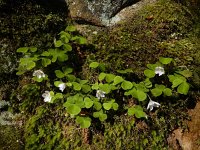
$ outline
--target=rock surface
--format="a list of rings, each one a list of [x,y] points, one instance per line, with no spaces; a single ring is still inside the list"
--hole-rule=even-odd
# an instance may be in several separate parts
[[[115,16],[119,11],[126,7],[138,2],[140,0],[67,0],[67,1],[69,8],[70,13],[72,18],[76,20],[88,22],[93,23],[97,25],[108,25],[111,20],[111,18]]]
[[[189,130],[187,131],[183,131],[183,130],[179,128],[173,131],[172,135],[168,138],[168,141],[171,146],[172,149],[192,150],[195,150],[200,149],[200,114],[200,102],[198,102],[195,108],[189,111],[189,115],[191,116],[191,121],[188,121],[187,123]]]

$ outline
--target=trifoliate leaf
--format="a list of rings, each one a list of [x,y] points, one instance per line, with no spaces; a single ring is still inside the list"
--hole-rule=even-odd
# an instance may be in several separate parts
[[[114,103],[113,102],[112,107],[115,111],[118,110],[119,105],[117,103]]]
[[[159,60],[162,64],[167,65],[165,64],[170,64],[173,59],[172,58],[168,58],[160,57]]]
[[[145,76],[149,78],[153,78],[155,76],[155,72],[153,70],[147,69],[144,71]]]
[[[177,79],[173,80],[172,84],[172,88],[174,88],[178,86],[179,85],[184,82],[181,78],[175,78]]]
[[[18,48],[17,51],[17,52],[26,53],[28,52],[29,48],[27,47],[20,47],[22,48]]]
[[[134,88],[124,93],[125,96],[131,95],[136,98],[137,98],[137,92],[136,88]]]
[[[106,75],[106,74],[102,72],[103,73],[100,73],[99,77],[99,81],[101,81],[105,79]]]
[[[37,50],[37,48],[35,47],[31,47],[29,48],[31,52],[36,52]]]
[[[83,97],[78,94],[77,93],[74,97],[75,101],[75,104],[81,108],[84,108],[85,107],[85,103],[84,102]]]
[[[142,92],[144,91],[138,90],[137,91],[137,99],[140,101],[144,101],[147,97],[146,93]]]
[[[99,88],[99,87],[98,83],[96,83],[92,85],[92,89],[94,90],[98,90]]]
[[[76,29],[75,26],[70,25],[66,27],[65,31],[73,32],[77,30]]]
[[[84,100],[85,106],[87,109],[92,107],[94,103],[89,97],[85,97]]]
[[[72,104],[68,106],[67,109],[68,113],[70,113],[72,115],[77,115],[81,112],[81,108],[78,106],[74,104]]]
[[[155,87],[163,91],[166,87],[164,85],[160,84],[155,84]]]
[[[155,70],[156,67],[158,67],[158,64],[147,64],[147,67],[151,70]]]
[[[67,66],[63,67],[62,68],[62,69],[65,75],[69,74],[73,72],[73,68],[71,68]]]
[[[66,86],[71,87],[72,85],[72,83],[71,82],[67,82],[66,85]]]
[[[168,88],[165,88],[163,91],[164,95],[167,96],[172,96],[172,90]]]
[[[91,86],[87,85],[81,85],[81,88],[84,93],[87,93],[91,91]]]
[[[102,108],[102,104],[99,102],[94,102],[94,107],[96,110],[100,110]]]
[[[134,106],[128,109],[128,114],[129,116],[134,115],[138,118],[146,117],[147,116],[143,110],[143,108],[141,106],[137,105],[135,106]]]
[[[35,76],[36,77],[31,78],[35,81],[38,82],[42,82],[44,78],[39,78]]]
[[[150,80],[149,79],[148,77],[146,80],[145,78],[144,84],[146,88],[151,88],[152,86],[152,84]]]
[[[61,47],[63,44],[61,40],[56,41],[55,39],[54,43],[55,47]]]
[[[72,46],[68,44],[64,44],[63,47],[63,48],[66,52],[71,51],[72,51]]]
[[[65,51],[58,49],[49,49],[50,56],[52,56],[52,62],[56,62],[58,60],[61,62],[63,62],[67,60],[68,60],[68,56]]]
[[[123,81],[125,80],[120,76],[116,76],[114,79],[114,85],[116,85],[122,82]]]
[[[88,80],[81,80],[78,82],[82,85],[86,84],[87,82],[88,84]]]
[[[74,90],[79,91],[81,90],[81,85],[80,84],[76,82],[72,82],[72,83]]]
[[[135,114],[136,118],[146,118],[147,115],[146,114],[144,111],[136,111]]]
[[[54,84],[57,88],[61,83],[64,83],[61,81],[55,81]]]
[[[107,118],[107,114],[102,113],[102,114],[99,115],[99,120],[102,122],[106,120]]]
[[[97,62],[92,62],[89,66],[89,67],[94,69],[98,67],[99,65],[99,63]]]
[[[177,89],[178,93],[186,95],[188,94],[189,88],[190,87],[188,83],[186,82],[184,82],[180,84]]]
[[[63,94],[61,93],[56,93],[54,97],[57,99],[62,99],[63,98]]]
[[[76,119],[76,123],[80,124],[81,128],[89,128],[91,124],[91,118],[87,117],[83,117],[77,116]]]
[[[68,79],[71,83],[72,82],[76,80],[76,77],[73,75],[69,74],[65,77],[67,77],[67,81]]]
[[[158,88],[155,88],[151,90],[152,95],[155,97],[157,97],[161,95],[163,90]]]
[[[63,43],[69,43],[69,37],[68,39],[65,35],[61,35],[60,38],[61,39]]]
[[[110,93],[111,89],[111,86],[108,84],[100,84],[99,87],[100,90],[106,92],[106,94]]]
[[[27,62],[27,67],[26,65],[27,69],[27,70],[31,70],[32,69],[36,66],[36,63],[32,61],[28,61],[30,62]]]
[[[133,86],[133,85],[130,81],[126,81],[124,80],[121,85],[122,89],[127,90],[131,89]]]
[[[179,72],[177,72],[187,78],[191,77],[192,76],[192,72],[188,70],[184,70]]]
[[[100,112],[94,112],[93,115],[94,118],[99,118]]]
[[[40,55],[43,56],[49,56],[51,54],[47,51],[45,51]]]
[[[42,64],[45,68],[46,67],[51,64],[51,60],[46,58],[42,58]]]
[[[79,41],[78,39],[79,44],[87,44],[87,39],[83,37],[79,37]]]
[[[56,77],[61,78],[63,78],[65,76],[63,72],[59,70],[55,70]]]
[[[107,80],[105,81],[109,83],[112,82],[114,80],[115,76],[116,75],[111,74],[107,74],[105,78]]]
[[[173,75],[168,75],[169,81],[172,82],[177,78]]]
[[[112,103],[108,102],[109,103],[103,103],[103,108],[106,110],[110,110],[112,106]]]
[[[64,31],[62,31],[58,34],[62,36],[63,35],[69,39],[70,39],[71,35],[68,33]]]

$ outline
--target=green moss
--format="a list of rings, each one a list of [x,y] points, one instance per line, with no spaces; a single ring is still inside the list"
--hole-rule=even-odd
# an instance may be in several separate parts
[[[22,138],[22,131],[14,126],[0,126],[0,149],[3,150],[23,150],[23,144],[21,140]]]
[[[196,14],[192,14],[186,7],[182,5],[169,0],[165,1],[162,0],[154,4],[151,4],[144,8],[136,15],[135,15],[133,20],[124,23],[120,26],[115,28],[108,31],[103,32],[93,40],[99,50],[96,54],[96,60],[102,61],[107,63],[110,67],[112,71],[118,69],[131,68],[135,70],[136,74],[140,75],[147,63],[152,63],[156,61],[160,56],[165,56],[175,58],[180,65],[190,65],[194,56],[193,56],[197,49],[194,43],[195,39],[194,36],[190,36],[190,33],[193,33],[193,24],[195,24]]]
[[[74,120],[69,118],[61,105],[57,104],[48,105],[43,102],[40,89],[37,85],[33,84],[25,90],[24,87],[12,97],[16,101],[21,104],[19,110],[26,113],[27,118],[25,123],[24,136],[26,149],[82,149],[111,149],[115,150],[138,149],[167,149],[167,137],[171,131],[177,127],[182,125],[182,120],[187,118],[186,112],[188,101],[194,98],[181,99],[174,97],[171,99],[164,99],[159,110],[149,114],[148,119],[137,121],[130,117],[124,114],[116,115],[107,122],[101,123],[95,120],[93,126],[86,132],[75,125]],[[91,60],[96,60],[100,62],[105,62],[109,72],[114,72],[118,69],[132,68],[139,78],[142,78],[142,72],[148,63],[152,63],[158,60],[158,57],[163,56],[171,57],[175,58],[177,65],[196,66],[199,62],[199,57],[195,56],[199,46],[198,39],[199,41],[199,31],[191,28],[195,22],[195,16],[186,7],[171,1],[162,1],[148,6],[139,12],[132,21],[111,30],[103,32],[99,35],[93,41],[98,51],[91,54],[87,59],[82,73],[93,82],[97,73],[95,72],[88,74],[89,70],[87,66]],[[54,15],[49,14],[44,16],[39,16],[39,22],[31,20],[28,25],[28,29],[34,38],[29,37],[29,32],[21,33],[23,31],[20,27],[20,34],[28,37],[21,40],[17,45],[20,46],[25,43],[44,48],[52,45],[47,42],[51,41],[55,33],[47,34],[45,32],[51,33],[51,25],[44,24],[44,26],[38,27],[44,18],[53,22]],[[36,23],[38,31],[44,31],[40,34],[35,34],[31,25]],[[27,84],[27,82],[19,84],[21,86]],[[196,65],[192,64],[195,59]],[[40,35],[42,39],[38,41]],[[19,100],[20,96],[24,99]],[[134,77],[130,76],[131,80]],[[19,106],[18,104],[13,106]]]

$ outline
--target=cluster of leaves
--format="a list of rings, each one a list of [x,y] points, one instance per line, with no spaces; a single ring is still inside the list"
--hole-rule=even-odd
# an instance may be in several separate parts
[[[20,59],[20,62],[17,74],[20,75],[28,71],[35,69],[49,69],[50,71],[55,73],[55,78],[50,78],[45,73],[45,77],[38,78],[36,75],[33,79],[37,82],[41,82],[45,80],[49,83],[48,87],[50,90],[51,103],[57,103],[61,98],[64,102],[63,106],[66,108],[67,113],[73,118],[76,118],[76,122],[83,128],[88,128],[91,124],[93,118],[97,118],[101,121],[105,121],[109,117],[109,113],[119,109],[119,105],[118,100],[120,99],[121,103],[125,104],[124,100],[134,99],[138,101],[133,106],[120,109],[128,109],[128,115],[135,115],[136,118],[146,118],[147,116],[142,106],[142,102],[151,97],[171,96],[176,93],[187,95],[189,88],[189,83],[187,82],[187,78],[191,77],[192,73],[188,70],[174,70],[171,69],[173,60],[172,58],[166,58],[160,57],[158,62],[154,64],[148,64],[147,68],[144,72],[146,79],[138,83],[126,80],[124,76],[116,75],[111,73],[101,72],[98,77],[98,81],[91,83],[90,81],[81,79],[76,76],[68,60],[69,55],[72,50],[72,43],[83,44],[87,44],[86,38],[72,33],[77,30],[72,26],[68,26],[65,30],[60,32],[59,40],[54,40],[55,49],[48,49],[47,51],[39,52],[36,47],[23,47],[18,49],[17,52],[23,53],[24,57]],[[157,67],[168,68],[163,76],[158,76],[155,70]],[[88,66],[92,69],[102,68],[102,64],[97,62],[93,62]],[[51,64],[56,64],[61,69],[51,70]],[[63,93],[56,92],[56,88],[60,88],[60,84],[64,84],[62,91]],[[118,72],[123,74],[132,71],[129,69],[118,71]],[[120,93],[121,97],[116,98],[115,93]],[[51,86],[52,80],[55,87]],[[171,70],[174,74],[170,74]]]

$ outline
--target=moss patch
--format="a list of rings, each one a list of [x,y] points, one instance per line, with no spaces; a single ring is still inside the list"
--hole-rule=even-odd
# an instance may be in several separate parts
[[[29,89],[20,91],[23,102],[19,100],[17,90],[12,100],[18,100],[17,102],[21,103],[19,110],[27,113],[27,120],[25,124],[25,131],[24,136],[26,149],[89,149],[125,149],[167,149],[168,147],[166,139],[169,133],[174,129],[182,125],[182,120],[188,117],[186,112],[189,102],[194,101],[194,97],[192,94],[187,97],[174,97],[171,99],[163,99],[161,107],[154,112],[149,113],[148,119],[137,121],[123,113],[117,114],[113,116],[106,122],[101,123],[94,119],[93,124],[88,130],[84,130],[77,127],[73,119],[70,119],[68,115],[61,105],[57,104],[47,105],[43,102],[41,96],[42,92],[40,88],[33,84]],[[198,39],[199,31],[191,28],[192,27],[197,28],[192,24],[196,23],[196,17],[186,7],[169,0],[165,1],[162,0],[155,4],[150,5],[139,12],[134,19],[110,30],[103,31],[92,40],[98,51],[90,53],[83,68],[83,74],[88,77],[94,80],[97,73],[92,72],[93,76],[88,74],[87,66],[90,60],[96,60],[100,62],[105,62],[109,72],[114,72],[118,69],[132,68],[137,78],[142,78],[143,71],[147,63],[153,63],[158,60],[158,57],[163,56],[172,57],[176,60],[177,66],[185,66],[195,69],[194,59],[197,65],[199,60],[195,56],[199,46]],[[52,45],[46,42],[37,41],[26,43],[26,39],[22,39],[19,45],[25,43],[44,48]],[[50,32],[51,26],[45,31]],[[37,36],[44,38],[43,34]],[[134,80],[132,74],[129,78]],[[27,83],[21,83],[21,87]],[[52,40],[53,37],[47,37]],[[64,103],[64,100],[59,103]]]
[[[3,150],[21,150],[25,149],[22,147],[24,147],[22,141],[21,142],[22,136],[22,131],[19,129],[13,126],[0,126],[0,149]]]
[[[190,65],[193,61],[194,54],[196,53],[198,43],[196,43],[197,39],[193,34],[193,23],[195,25],[196,15],[191,13],[186,7],[180,4],[176,3],[172,1],[161,1],[150,5],[143,9],[136,15],[134,19],[127,22],[120,26],[98,35],[94,41],[98,50],[98,51],[95,55],[95,59],[105,62],[110,65],[111,70],[121,69],[128,68],[132,68],[139,75],[144,69],[147,63],[151,63],[156,61],[160,56],[165,56],[175,58],[175,59],[179,65]]]

